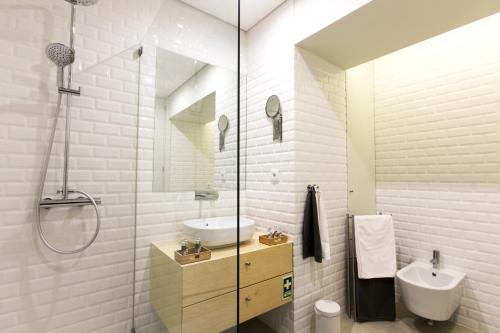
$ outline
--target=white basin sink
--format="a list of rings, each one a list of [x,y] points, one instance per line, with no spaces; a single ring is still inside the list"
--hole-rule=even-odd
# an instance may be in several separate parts
[[[192,242],[197,238],[201,239],[203,246],[212,247],[219,247],[231,245],[237,243],[237,221],[236,216],[230,216],[228,217],[222,217],[210,218],[187,220],[183,222],[183,232],[187,239]],[[240,216],[240,242],[246,241],[252,238],[254,231],[255,221]]]
[[[446,269],[433,269],[431,264],[419,262],[414,262],[397,272],[397,277],[400,284],[403,300],[405,305],[410,311],[419,316],[428,319],[438,321],[444,321],[449,320],[458,307],[463,293],[463,289],[465,274],[460,272]]]

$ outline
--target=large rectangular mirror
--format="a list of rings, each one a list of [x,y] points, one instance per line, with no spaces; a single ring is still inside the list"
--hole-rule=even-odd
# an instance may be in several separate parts
[[[236,189],[236,168],[235,164],[237,151],[236,146],[237,132],[236,95],[237,74],[230,70],[216,66],[169,51],[157,48],[156,68],[155,118],[153,188],[154,192],[173,192]],[[245,140],[240,140],[241,156],[245,156]],[[245,108],[242,102],[240,119],[245,119]],[[242,92],[241,96],[245,96],[245,84],[246,80],[242,79]],[[247,127],[243,125],[242,130]]]

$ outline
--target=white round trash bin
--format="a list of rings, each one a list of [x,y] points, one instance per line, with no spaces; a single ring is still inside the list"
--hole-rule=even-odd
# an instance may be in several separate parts
[[[328,300],[320,300],[315,303],[315,313],[316,333],[341,333],[340,319],[341,321],[340,312],[341,310],[339,305],[336,302]]]

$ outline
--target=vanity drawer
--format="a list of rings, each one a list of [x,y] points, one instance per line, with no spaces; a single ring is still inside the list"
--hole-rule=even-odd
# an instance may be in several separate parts
[[[283,291],[284,279],[294,275],[290,273],[280,276],[255,284],[245,288],[240,289],[240,323],[244,322],[287,303],[291,302],[293,298],[293,284],[292,286],[293,281],[290,281],[290,289],[292,292],[286,299],[283,299]]]
[[[240,287],[245,287],[292,271],[293,269],[292,243],[287,243],[269,247],[258,251],[240,254]]]
[[[237,293],[235,291],[183,308],[182,313],[182,333],[211,333],[223,331],[236,325],[236,307]]]
[[[237,286],[237,278],[236,273],[237,261],[236,256],[232,256],[215,260],[205,261],[193,264],[187,265],[183,267],[182,286],[183,295],[182,306],[188,306],[236,290]]]

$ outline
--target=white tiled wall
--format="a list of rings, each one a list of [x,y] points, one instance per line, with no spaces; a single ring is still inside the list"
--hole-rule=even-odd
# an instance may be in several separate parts
[[[294,47],[294,36],[291,32],[294,28],[294,3],[289,0],[249,31],[247,36],[248,64],[248,128],[246,202],[246,214],[256,220],[259,227],[263,229],[276,225],[292,236],[294,244],[295,299],[293,303],[264,315],[262,319],[279,332],[311,332],[313,323],[313,303],[320,298],[332,298],[343,304],[344,288],[343,284],[344,228],[346,209],[345,88],[344,72],[314,55]],[[301,248],[302,217],[307,186],[314,182],[322,187],[330,225],[333,259],[322,264],[315,264],[312,259],[303,260]],[[283,115],[283,143],[272,143],[272,121],[266,118],[264,107],[267,99],[272,94],[278,95],[282,103]],[[272,181],[271,169],[279,169],[279,181]]]
[[[4,0],[0,5],[0,179],[0,331],[7,333],[125,332],[130,326],[132,293],[132,263],[133,240],[138,62],[133,56],[134,50],[125,48],[139,41],[141,32],[132,27],[148,27],[159,1],[134,2],[122,0],[102,1],[96,8],[77,8],[77,56],[75,85],[82,85],[82,96],[73,98],[73,118],[70,175],[70,185],[102,198],[102,230],[95,244],[81,255],[62,256],[53,254],[42,245],[33,229],[35,201],[42,159],[48,143],[48,131],[54,111],[55,91],[55,67],[47,61],[44,52],[46,44],[55,41],[68,43],[69,5],[63,1]],[[61,209],[42,213],[44,226],[49,238],[60,246],[68,248],[84,241],[93,230],[96,221],[88,208],[65,215]],[[64,117],[61,117],[45,193],[49,196],[60,183]],[[57,218],[64,219],[65,223],[50,223]]]
[[[427,261],[431,256],[433,248],[440,250],[443,264],[466,272],[465,294],[455,321],[482,332],[500,333],[500,174],[500,34],[500,14],[491,17],[389,55],[375,61],[375,103],[377,198],[378,210],[392,213],[395,220],[399,264],[403,265],[414,259]]]
[[[295,236],[296,209],[295,176],[295,136],[294,81],[294,50],[290,32],[293,27],[293,3],[289,0],[249,31],[247,36],[248,68],[247,161],[246,203],[246,214],[255,220],[261,230],[278,225],[285,232]],[[273,127],[272,120],[268,119],[265,112],[267,98],[275,93],[281,100],[283,117],[283,143],[273,143]],[[270,325],[280,332],[293,332],[293,305],[287,305],[282,309],[275,311],[264,318]],[[273,182],[271,178],[271,169],[279,169],[279,181]]]
[[[332,299],[344,307],[345,243],[345,228],[347,208],[346,112],[345,72],[337,67],[303,49],[296,48],[295,57],[295,69],[296,147],[296,170],[295,181],[297,214],[296,218],[294,256],[295,287],[294,332],[299,333],[311,332],[314,319],[313,305],[318,299]],[[319,184],[329,224],[329,233],[332,259],[318,265],[312,258],[303,261],[301,253],[302,242],[300,237],[301,233],[304,204],[307,192],[307,184]]]

